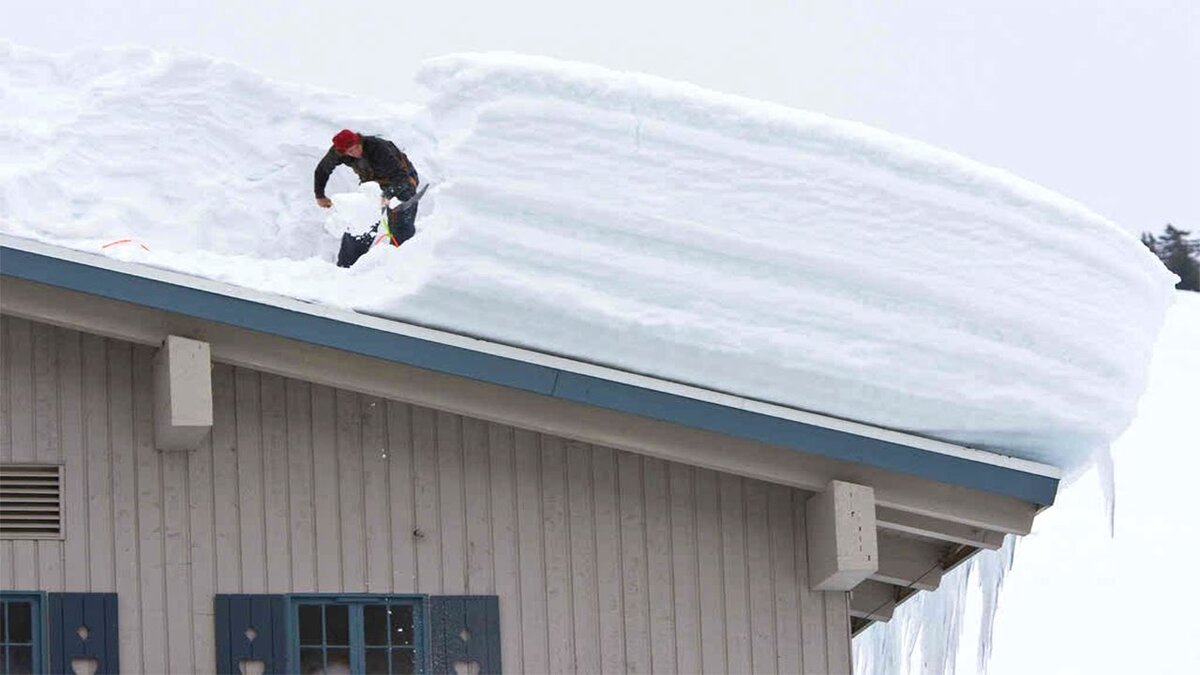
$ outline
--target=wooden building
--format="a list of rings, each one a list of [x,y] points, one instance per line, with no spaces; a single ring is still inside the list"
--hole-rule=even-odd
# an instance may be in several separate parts
[[[869,621],[887,619],[898,601],[937,586],[942,572],[980,549],[998,547],[1005,533],[1028,533],[1035,513],[1052,502],[1059,481],[1053,468],[936,441],[422,327],[305,303],[138,265],[4,236],[0,238],[0,655],[6,672],[320,672],[626,672],[848,672],[851,636]]]

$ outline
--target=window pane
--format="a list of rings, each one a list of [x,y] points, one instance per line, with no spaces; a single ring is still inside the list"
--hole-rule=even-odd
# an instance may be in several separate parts
[[[366,649],[365,670],[367,675],[389,675],[388,649],[385,648],[381,649]]]
[[[388,645],[388,615],[391,609],[383,605],[365,605],[364,610],[364,639],[366,645]]]
[[[9,647],[12,667],[9,672],[13,675],[24,675],[33,673],[32,651],[32,647]]]
[[[299,637],[301,645],[322,645],[322,628],[321,605],[299,605]]]
[[[324,659],[322,650],[319,648],[302,648],[300,651],[300,672],[303,675],[316,675],[324,672]]]
[[[349,645],[349,607],[344,605],[325,605],[325,642],[330,645]]]
[[[409,605],[394,605],[389,608],[391,612],[391,627],[392,631],[391,640],[391,645],[403,645],[410,646],[414,644],[413,615],[413,607]]]
[[[350,664],[350,654],[349,649],[343,649],[331,648],[327,650],[327,656],[326,673],[330,675],[348,675],[351,673]]]
[[[9,602],[8,607],[8,643],[28,643],[32,642],[31,602]]]
[[[398,674],[407,675],[415,673],[414,654],[414,650],[404,649],[392,649],[392,674]]]
[[[0,642],[7,642],[6,623],[5,617],[7,610],[7,603],[0,603]],[[0,667],[3,667],[5,661],[0,661]]]

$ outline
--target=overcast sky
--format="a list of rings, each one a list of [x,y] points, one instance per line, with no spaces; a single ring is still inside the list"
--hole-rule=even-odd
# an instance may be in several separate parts
[[[745,0],[725,3],[700,0],[618,0],[388,1],[238,0],[57,0],[44,3],[22,2],[6,7],[0,35],[26,46],[63,51],[82,45],[134,44],[197,51],[234,60],[271,76],[394,100],[420,100],[425,95],[411,80],[420,59],[456,51],[513,50],[641,71],[854,120],[925,141],[1015,173],[1078,200],[1132,230],[1160,229],[1165,222],[1200,230],[1200,0],[1063,0],[947,1]]]

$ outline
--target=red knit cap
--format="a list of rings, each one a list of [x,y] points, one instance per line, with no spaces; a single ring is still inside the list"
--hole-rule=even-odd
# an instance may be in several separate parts
[[[354,145],[360,143],[360,138],[358,134],[348,129],[343,129],[333,137],[332,142],[334,149],[339,152],[344,152]]]

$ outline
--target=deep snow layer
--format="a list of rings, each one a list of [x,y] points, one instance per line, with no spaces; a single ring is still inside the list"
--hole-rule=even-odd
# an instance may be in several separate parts
[[[864,126],[654,78],[513,55],[467,55],[430,60],[419,75],[434,95],[426,108],[389,105],[266,80],[233,65],[196,57],[123,50],[52,56],[0,44],[0,143],[25,150],[0,162],[0,230],[92,251],[115,239],[134,238],[151,250],[121,244],[103,251],[230,282],[426,324],[791,406],[901,429],[1073,468],[1115,438],[1130,422],[1174,280],[1134,237],[1076,203],[998,170]],[[374,218],[372,188],[355,189],[345,169],[330,188],[337,206],[331,214],[313,206],[310,174],[333,132],[344,126],[388,136],[406,149],[432,189],[422,204],[418,237],[400,249],[378,248],[349,272],[332,266],[338,233]]]

